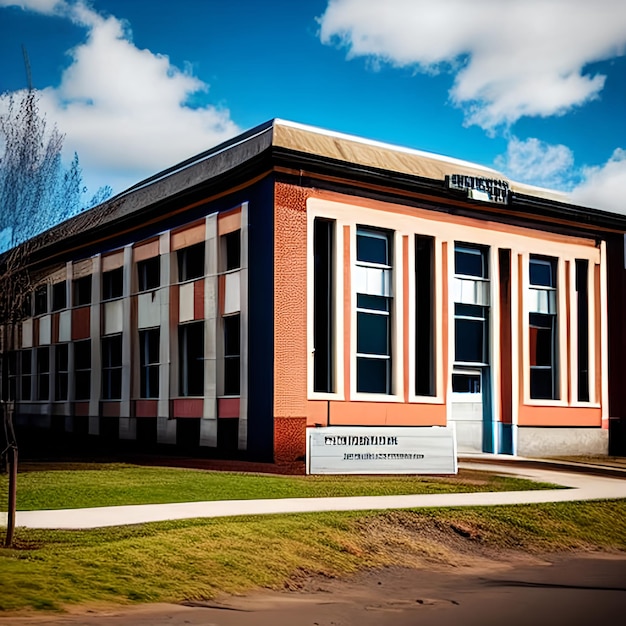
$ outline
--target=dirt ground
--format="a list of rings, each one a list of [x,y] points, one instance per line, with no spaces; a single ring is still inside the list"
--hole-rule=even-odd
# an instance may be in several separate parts
[[[240,596],[223,597],[213,601],[183,605],[160,604],[125,607],[88,609],[84,607],[62,615],[36,614],[0,618],[0,626],[232,626],[414,626],[437,626],[461,624],[465,626],[561,626],[626,623],[626,556],[593,553],[544,557],[515,557],[510,562],[480,560],[469,566],[413,569],[394,567],[371,571],[343,580],[314,577],[303,578],[292,589],[278,592],[263,590]]]

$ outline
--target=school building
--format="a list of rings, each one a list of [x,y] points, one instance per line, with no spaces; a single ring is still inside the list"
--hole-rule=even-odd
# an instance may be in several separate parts
[[[32,307],[18,329],[19,349],[5,355],[3,377],[18,403],[17,425],[21,431],[44,441],[50,432],[77,442],[104,440],[142,449],[220,458],[233,457],[282,464],[303,460],[307,427],[433,427],[454,424],[458,451],[524,455],[604,454],[625,443],[626,389],[622,354],[626,353],[624,242],[626,217],[575,205],[563,194],[520,184],[479,165],[275,119],[134,186],[108,202],[73,219],[70,235],[65,224],[54,228],[31,258],[33,282]]]

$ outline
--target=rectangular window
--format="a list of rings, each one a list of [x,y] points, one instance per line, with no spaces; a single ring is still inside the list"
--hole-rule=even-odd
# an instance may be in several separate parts
[[[18,397],[16,395],[17,385],[16,387],[17,379],[17,360],[18,352],[10,352],[6,354],[6,358],[4,362],[3,377],[3,398],[7,400],[14,400]]]
[[[142,292],[145,291],[156,289],[160,286],[160,257],[155,257],[140,261],[137,264],[138,280],[138,291]]]
[[[159,374],[160,352],[160,329],[155,328],[153,329],[143,330],[139,331],[140,361],[140,398],[159,398]]]
[[[123,266],[112,270],[102,273],[102,300],[104,301],[119,298],[123,296]]]
[[[91,339],[84,340],[73,342],[74,358],[75,397],[78,401],[90,399],[91,373]]]
[[[588,279],[588,261],[577,259],[575,262],[577,299],[578,347],[578,401],[587,403],[590,399],[589,388],[589,306]]]
[[[423,396],[434,396],[436,392],[435,387],[434,330],[434,241],[432,237],[417,235],[415,239],[415,378],[415,394]]]
[[[228,316],[223,318],[224,337],[224,395],[229,396],[238,396],[240,393],[240,314]]]
[[[313,247],[314,266],[313,271],[314,278],[313,311],[314,359],[313,385],[314,391],[332,393],[334,389],[334,324],[333,303],[334,281],[334,250],[335,222],[316,218],[314,222]]]
[[[48,301],[47,290],[48,286],[45,284],[36,288],[34,296],[34,314],[35,316],[44,314],[48,312]]]
[[[357,347],[356,364],[357,392],[390,394],[392,377],[391,328],[392,299],[391,294],[391,234],[387,232],[363,228],[358,228],[357,233],[357,271],[355,277],[357,296]]]
[[[67,308],[67,300],[66,281],[56,283],[52,285],[52,311],[58,311]]]
[[[489,347],[488,343],[489,337],[489,294],[488,249],[480,246],[463,243],[455,243],[455,297],[454,309],[455,315],[455,363],[463,365],[484,366],[488,364]]]
[[[32,376],[33,372],[32,367],[32,350],[23,350],[20,354],[20,372],[21,376],[20,385],[20,390],[21,394],[20,397],[22,401],[30,401],[32,392]]]
[[[479,365],[487,365],[488,343],[487,323],[488,307],[455,303],[455,362]]]
[[[66,401],[68,398],[68,376],[69,378],[68,366],[69,344],[60,344],[55,346],[55,393],[54,397],[56,401]]]
[[[241,231],[237,230],[222,236],[222,238],[224,249],[225,271],[235,270],[241,268]]]
[[[102,340],[102,399],[121,399],[122,379],[122,334],[105,337]]]
[[[179,396],[204,396],[204,322],[195,322],[179,326]]]
[[[205,272],[205,244],[203,242],[178,250],[177,254],[179,282],[183,282],[204,276]]]
[[[89,305],[91,302],[92,278],[91,274],[83,277],[73,280],[73,306],[80,306]]]
[[[530,368],[530,398],[535,399],[558,399],[557,368],[557,321],[556,300],[557,278],[557,259],[535,256],[531,256],[529,262],[529,346]]]
[[[50,397],[50,349],[47,347],[36,348],[37,372],[37,400],[42,401],[47,401]]]

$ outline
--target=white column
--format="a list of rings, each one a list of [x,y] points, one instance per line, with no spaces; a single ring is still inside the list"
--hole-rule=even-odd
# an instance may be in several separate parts
[[[200,424],[200,446],[217,447],[217,331],[219,318],[218,299],[218,269],[219,241],[217,225],[217,213],[206,216],[204,300],[205,335],[204,360],[204,389],[203,418]]]
[[[101,386],[101,346],[100,342],[101,326],[101,255],[99,254],[93,258],[92,273],[92,286],[90,316],[91,362],[89,413],[89,429],[88,431],[90,435],[99,435],[100,404]]]
[[[247,450],[248,434],[248,360],[248,327],[249,323],[248,300],[248,269],[249,265],[248,254],[248,202],[242,204],[241,211],[241,258],[240,281],[240,408],[238,426],[238,450]]]
[[[157,411],[157,443],[168,443],[172,444],[176,442],[176,420],[169,420],[170,412],[171,341],[170,332],[170,295],[171,273],[170,244],[170,235],[169,231],[160,235],[159,242],[161,284],[160,335],[159,395]]]
[[[122,318],[122,380],[119,427],[119,439],[136,439],[136,419],[131,416],[131,391],[132,369],[132,334],[134,330],[131,317],[131,291],[133,271],[133,249],[131,244],[124,247]]]

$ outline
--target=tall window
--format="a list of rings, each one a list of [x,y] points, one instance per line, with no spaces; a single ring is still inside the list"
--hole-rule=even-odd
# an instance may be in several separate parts
[[[84,340],[73,342],[74,358],[75,399],[79,401],[90,399],[91,373],[91,339]]]
[[[179,326],[179,396],[204,396],[204,321],[185,324]]]
[[[121,267],[102,273],[102,300],[109,300],[122,297],[123,295],[123,268]]]
[[[42,401],[47,401],[50,397],[50,349],[47,347],[41,347],[36,349],[37,369],[37,400]]]
[[[222,244],[224,248],[224,257],[225,265],[224,269],[227,271],[238,269],[241,265],[241,230],[237,230],[222,236]]]
[[[92,275],[88,275],[74,280],[73,283],[73,306],[83,306],[91,303]]]
[[[59,344],[55,346],[55,392],[54,396],[56,401],[64,401],[68,399],[68,378],[69,374],[68,369],[69,344]]]
[[[224,339],[224,395],[231,395],[236,396],[240,394],[240,314],[223,317]]]
[[[140,357],[140,394],[141,398],[159,398],[159,364],[160,342],[160,331],[157,327],[153,329],[143,330],[139,331]]]
[[[557,259],[547,257],[531,256],[529,263],[529,344],[530,366],[530,397],[534,399],[558,399],[559,395],[557,380],[557,313],[556,301],[557,281]]]
[[[357,228],[357,265],[355,273],[357,308],[357,391],[369,393],[390,394],[392,375],[391,330],[392,297],[391,286],[391,264],[392,254],[390,233],[366,228]]]
[[[107,336],[102,339],[102,399],[121,399],[122,379],[122,334]]]
[[[137,262],[138,282],[138,288],[139,292],[156,289],[160,286],[160,257],[157,256]]]
[[[177,251],[178,270],[179,276],[179,282],[183,282],[204,276],[205,270],[205,244],[203,242],[181,249]]]
[[[457,243],[455,249],[455,364],[486,365],[488,362],[488,336],[489,294],[488,253],[487,249],[467,244]],[[465,383],[457,382],[462,388]]]
[[[57,311],[66,308],[67,304],[67,300],[66,281],[55,283],[52,287],[52,311]]]
[[[20,385],[20,397],[22,401],[27,401],[31,400],[32,394],[32,378],[33,374],[32,361],[32,350],[28,349],[20,352],[20,372],[21,376]]]
[[[334,392],[334,317],[333,313],[334,267],[333,255],[334,251],[335,222],[316,218],[314,222],[313,249],[314,263],[313,274],[314,278],[313,311],[314,318],[313,323],[314,328],[313,387],[315,392]]]
[[[44,314],[48,312],[48,286],[44,284],[37,287],[35,291],[34,298],[34,314],[35,316]]]
[[[430,396],[435,395],[434,336],[434,238],[426,236],[415,236],[415,243],[415,341],[415,395]]]
[[[577,259],[575,262],[577,302],[578,344],[578,401],[587,403],[590,399],[589,388],[589,319],[588,269],[589,261]]]

